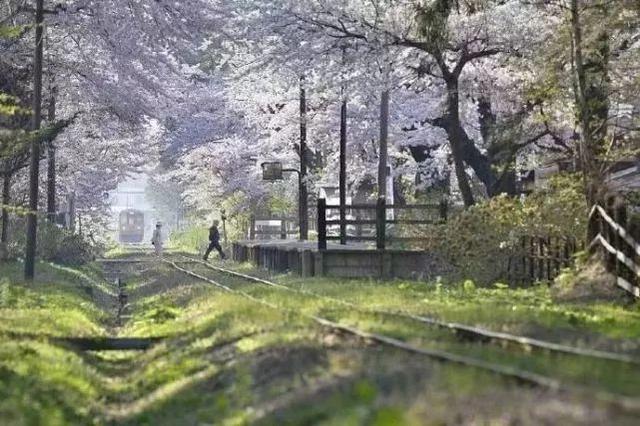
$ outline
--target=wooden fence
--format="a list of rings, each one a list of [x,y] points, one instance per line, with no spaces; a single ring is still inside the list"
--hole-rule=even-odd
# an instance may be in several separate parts
[[[589,219],[588,234],[589,250],[592,254],[599,250],[604,254],[608,271],[616,276],[617,285],[635,297],[640,299],[640,243],[640,225],[629,220],[626,204],[617,197],[612,197],[607,200],[606,206],[596,205],[592,208]]]
[[[514,283],[524,283],[529,284],[538,281],[551,281],[557,277],[563,268],[569,267],[573,261],[573,256],[579,249],[578,241],[573,237],[543,236],[520,236],[519,245],[508,258],[506,269],[508,281]]]
[[[356,204],[343,206],[337,205],[327,205],[326,200],[321,198],[318,202],[317,226],[318,234],[318,250],[327,250],[327,241],[338,241],[344,245],[349,241],[367,241],[376,242],[377,249],[385,249],[387,242],[414,242],[425,241],[427,238],[415,237],[400,237],[387,235],[387,225],[425,225],[446,222],[448,213],[448,205],[446,201],[435,204],[409,205],[388,205],[382,197],[374,204]],[[400,211],[424,211],[436,216],[428,219],[408,219],[388,218],[387,211],[392,209],[396,215]],[[358,231],[355,236],[348,233],[348,225],[362,226],[366,225],[375,227],[371,235],[363,235]],[[348,215],[351,215],[354,211],[375,212],[374,218],[364,218],[348,219]],[[339,225],[339,235],[328,235],[328,227]],[[339,219],[327,219],[327,211],[339,211]]]
[[[250,219],[249,236],[249,240],[264,239],[286,239],[290,236],[298,236],[299,231],[296,218],[282,217],[257,217],[252,215]],[[275,228],[272,226],[269,227],[265,226],[260,226],[255,223],[260,221],[279,221],[280,223],[278,229],[264,229],[267,228]]]

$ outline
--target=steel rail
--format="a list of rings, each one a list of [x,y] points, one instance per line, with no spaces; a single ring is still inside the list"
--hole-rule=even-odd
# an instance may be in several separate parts
[[[493,331],[483,328],[453,322],[449,322],[426,316],[413,314],[402,311],[396,311],[368,308],[363,307],[354,303],[307,290],[296,289],[291,287],[223,268],[217,267],[203,261],[180,255],[192,262],[199,263],[212,270],[245,279],[254,282],[288,291],[307,295],[322,299],[367,312],[404,318],[456,332],[460,332],[480,338],[508,342],[528,348],[532,348],[554,352],[598,359],[640,365],[640,359],[628,355],[613,352],[581,348],[513,334]]]
[[[633,412],[640,411],[640,399],[601,391],[596,391],[580,386],[564,384],[558,379],[514,368],[444,351],[414,346],[401,340],[381,334],[364,331],[354,327],[340,324],[319,316],[306,314],[298,310],[282,307],[254,296],[244,291],[232,288],[217,281],[181,267],[175,262],[164,259],[162,261],[187,275],[209,283],[231,294],[239,295],[254,302],[271,308],[282,313],[295,314],[313,321],[323,327],[340,331],[390,347],[408,352],[426,356],[441,361],[479,369],[512,379],[519,382],[559,392],[564,392],[577,394],[592,398]],[[266,280],[256,279],[262,281]]]

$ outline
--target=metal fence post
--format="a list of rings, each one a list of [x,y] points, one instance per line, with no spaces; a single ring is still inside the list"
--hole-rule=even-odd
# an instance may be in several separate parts
[[[376,212],[376,237],[377,249],[381,250],[385,250],[386,234],[386,205],[385,198],[381,197],[377,199]]]
[[[327,248],[326,210],[326,199],[320,198],[317,205],[317,214],[318,224],[317,228],[318,236],[318,250],[326,250]]]

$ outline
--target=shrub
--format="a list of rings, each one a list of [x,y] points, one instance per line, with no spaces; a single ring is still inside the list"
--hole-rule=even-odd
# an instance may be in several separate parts
[[[75,234],[66,229],[61,228],[43,220],[38,223],[37,246],[37,255],[40,259],[70,266],[79,266],[88,263],[101,253],[103,249],[102,245],[95,242],[87,235]],[[10,259],[23,258],[26,244],[26,235],[22,230],[25,225],[24,220],[20,219],[12,222],[10,237],[6,250],[6,257]]]
[[[579,240],[583,239],[586,232],[587,209],[579,177],[575,175],[560,175],[552,179],[548,188],[534,193],[522,199],[500,196],[482,202],[452,217],[446,224],[430,227],[419,235],[428,239],[421,248],[437,253],[446,261],[452,264],[457,272],[452,278],[458,280],[471,279],[478,284],[485,285],[505,280],[506,265],[510,256],[519,254],[522,250],[520,246],[521,237],[534,235],[575,237]]]
[[[99,254],[104,250],[104,247],[96,242],[90,235],[73,233],[66,229],[44,222],[39,227],[38,253],[42,259],[51,261],[59,264],[71,266],[79,266],[92,261]]]

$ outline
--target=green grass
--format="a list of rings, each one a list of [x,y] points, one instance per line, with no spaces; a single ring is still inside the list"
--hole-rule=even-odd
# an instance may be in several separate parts
[[[0,268],[2,278],[0,282],[0,332],[8,332],[38,335],[61,336],[74,336],[105,335],[104,322],[108,319],[104,307],[98,307],[91,296],[106,289],[85,273],[78,270],[71,274],[67,270],[43,263],[39,264],[37,279],[32,283],[25,283],[22,278],[22,265],[18,263],[3,264]]]
[[[207,245],[209,241],[208,231],[207,227],[191,227],[185,230],[176,232],[171,235],[168,244],[168,248],[179,251],[196,254],[201,252]]]
[[[583,304],[559,303],[552,300],[550,288],[544,284],[526,288],[509,289],[499,285],[493,288],[477,288],[463,284],[421,283],[400,280],[385,282],[370,280],[357,280],[322,278],[301,278],[292,274],[271,276],[273,280],[296,289],[301,289],[344,300],[372,309],[391,309],[440,318],[447,321],[482,326],[495,330],[532,335],[537,337],[583,344],[585,333],[589,335],[589,341],[596,342],[603,339],[611,339],[611,345],[617,342],[623,346],[632,346],[633,341],[640,338],[640,304],[636,303],[625,306],[602,302]],[[267,276],[264,271],[258,271],[252,265],[245,264],[233,267],[245,273]]]
[[[394,336],[418,346],[441,349],[561,377],[570,382],[632,395],[640,395],[636,371],[598,362],[576,361],[567,357],[505,350],[493,345],[477,345],[455,339],[449,332],[415,325],[409,321],[367,314],[312,297],[291,294],[262,286],[231,281],[226,283],[285,309],[281,312],[171,271],[166,265],[155,262],[127,272],[131,319],[120,328],[113,328],[113,306],[107,310],[97,295],[113,290],[102,278],[95,264],[79,270],[40,264],[36,283],[21,282],[21,264],[0,264],[3,280],[0,304],[0,338],[0,418],[7,424],[120,424],[145,425],[202,424],[278,424],[375,425],[464,423],[500,423],[506,414],[530,421],[531,409],[540,398],[580,405],[585,401],[520,387],[513,382],[482,371],[432,361],[427,358],[387,349],[323,328],[298,313],[321,315],[339,322]],[[305,280],[284,274],[275,278],[286,285],[345,299],[364,306],[432,314],[446,319],[512,330],[569,330],[576,335],[586,332],[624,341],[637,337],[636,307],[556,305],[544,287],[525,289],[476,289],[469,285],[452,287],[404,282],[387,283],[362,280]],[[167,338],[146,352],[80,353],[36,337],[2,335],[17,332],[24,334],[68,336],[73,335],[163,336]],[[553,418],[565,424],[579,423],[573,413],[562,413]],[[238,266],[246,272],[258,273],[246,265]],[[481,405],[483,412],[472,412]]]
[[[41,338],[45,336],[98,336],[106,334],[104,324],[108,317],[105,311],[94,302],[92,294],[105,288],[92,276],[91,266],[81,272],[44,263],[37,264],[38,273],[35,282],[25,283],[22,278],[22,264],[16,263],[0,264],[0,340],[0,414],[3,424],[60,425],[75,423],[90,423],[97,411],[96,402],[100,397],[100,377],[76,352],[52,344]]]

